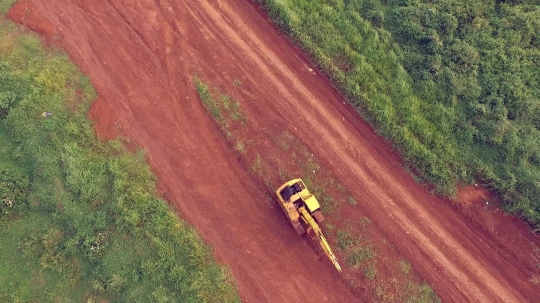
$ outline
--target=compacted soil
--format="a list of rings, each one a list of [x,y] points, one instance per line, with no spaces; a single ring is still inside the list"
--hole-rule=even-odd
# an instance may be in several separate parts
[[[432,195],[401,166],[399,156],[363,121],[298,49],[273,27],[254,3],[244,0],[128,0],[31,0],[17,2],[8,15],[12,20],[26,25],[52,44],[61,46],[90,78],[100,95],[89,113],[102,140],[122,136],[146,151],[148,160],[157,176],[163,193],[215,249],[216,258],[231,268],[243,299],[248,302],[344,302],[359,301],[340,274],[315,254],[307,241],[301,241],[276,207],[268,203],[268,197],[238,159],[203,108],[194,87],[193,76],[201,76],[217,86],[241,85],[247,96],[242,100],[250,117],[258,123],[288,131],[304,143],[358,201],[356,207],[366,214],[377,229],[433,288],[444,301],[507,302],[539,301],[540,297],[540,240],[519,220],[499,211],[494,200],[478,187],[461,189],[459,202],[451,202]]]

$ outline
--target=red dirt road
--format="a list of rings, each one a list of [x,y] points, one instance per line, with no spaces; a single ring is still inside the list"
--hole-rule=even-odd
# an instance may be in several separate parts
[[[539,238],[528,231],[524,224],[484,204],[487,198],[470,189],[463,192],[463,198],[474,203],[458,205],[431,195],[400,166],[400,160],[382,140],[361,119],[303,57],[301,53],[281,36],[249,2],[236,0],[197,1],[145,0],[121,1],[31,0],[18,3],[10,12],[9,17],[28,26],[64,48],[90,78],[100,96],[90,113],[102,139],[122,135],[147,151],[149,161],[169,199],[177,202],[181,212],[215,248],[218,259],[230,266],[237,281],[243,300],[250,302],[345,302],[358,301],[330,265],[320,262],[307,243],[298,239],[279,211],[265,197],[232,152],[203,108],[194,89],[193,75],[202,75],[213,84],[230,85],[236,78],[255,100],[240,100],[259,123],[286,129],[303,141],[354,196],[359,207],[445,301],[506,302],[538,301],[540,297]],[[293,112],[294,119],[286,120]]]

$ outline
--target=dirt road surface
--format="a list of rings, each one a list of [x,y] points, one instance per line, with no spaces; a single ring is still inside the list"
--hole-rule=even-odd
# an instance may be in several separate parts
[[[150,164],[157,175],[164,193],[214,248],[218,260],[230,266],[237,281],[243,299],[247,302],[350,302],[359,300],[349,290],[340,275],[329,265],[319,261],[305,241],[300,241],[290,226],[284,224],[283,215],[268,200],[233,154],[202,107],[193,84],[193,75],[202,75],[216,85],[228,85],[238,79],[254,100],[243,100],[250,115],[262,123],[284,128],[300,138],[337,177],[357,199],[360,208],[445,301],[504,302],[538,301],[540,297],[537,247],[540,242],[521,222],[483,205],[486,199],[470,188],[461,195],[472,204],[454,204],[429,194],[425,187],[418,185],[400,165],[400,159],[344,101],[300,52],[270,25],[256,5],[248,1],[133,0],[123,1],[30,0],[19,2],[9,13],[9,18],[28,26],[51,42],[64,47],[72,58],[90,78],[100,95],[90,113],[98,133],[104,139],[124,135],[146,151]]]

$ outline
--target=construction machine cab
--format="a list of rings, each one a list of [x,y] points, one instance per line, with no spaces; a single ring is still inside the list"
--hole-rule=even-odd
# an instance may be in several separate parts
[[[305,187],[305,186],[301,180],[297,180],[299,181],[288,186],[285,186],[280,192],[280,194],[284,201],[288,202],[291,198],[294,195],[302,191]]]
[[[294,220],[298,219],[298,208],[305,207],[307,211],[311,214],[317,213],[316,218],[320,222],[324,219],[320,211],[320,205],[316,198],[310,193],[305,184],[301,179],[294,179],[283,184],[276,192],[277,194],[283,209],[289,214],[290,219]]]
[[[277,189],[276,192],[279,204],[295,230],[300,235],[309,234],[314,238],[318,240],[325,253],[335,265],[337,270],[342,271],[335,256],[323,235],[319,225],[325,219],[321,212],[319,203],[313,194],[311,194],[301,179],[295,179],[287,182]]]
[[[305,185],[301,179],[298,179],[291,181],[280,190],[279,193],[283,199],[284,203],[293,203],[295,210],[305,205],[311,212],[317,209],[312,209],[314,204],[311,204],[312,208],[307,205],[306,205],[306,201],[311,195],[307,189]],[[315,207],[318,208],[318,205]]]

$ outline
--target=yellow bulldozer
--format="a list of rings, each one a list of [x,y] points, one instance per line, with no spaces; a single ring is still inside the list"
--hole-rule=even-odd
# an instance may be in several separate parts
[[[310,234],[312,238],[318,240],[324,252],[339,272],[341,268],[327,241],[326,240],[319,225],[324,219],[320,209],[320,205],[316,198],[309,191],[301,179],[294,179],[283,184],[276,192],[279,204],[291,223],[298,235]]]

